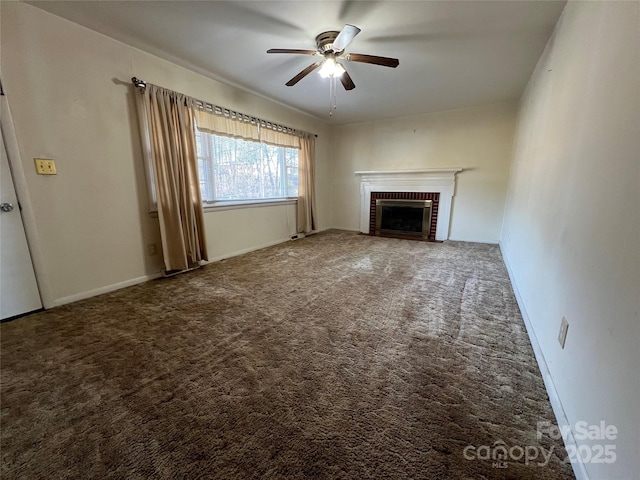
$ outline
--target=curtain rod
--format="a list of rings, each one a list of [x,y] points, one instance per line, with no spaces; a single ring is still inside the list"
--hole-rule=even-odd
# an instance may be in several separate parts
[[[269,121],[261,119],[257,117],[245,114],[201,100],[196,99],[187,95],[188,98],[192,99],[199,108],[203,110],[210,110],[212,113],[227,116],[252,123],[279,131],[283,131],[301,136],[310,135],[318,136],[317,134],[313,134]],[[134,86],[142,89],[146,88],[147,84],[148,83],[136,77],[132,77],[131,80]]]

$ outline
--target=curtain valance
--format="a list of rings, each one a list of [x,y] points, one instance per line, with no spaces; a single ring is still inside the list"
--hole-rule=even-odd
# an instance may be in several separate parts
[[[196,109],[195,112],[196,121],[198,130],[209,133],[247,140],[258,141],[269,144],[283,147],[301,149],[301,135],[295,130],[273,123],[262,120],[258,120],[252,117],[248,117],[229,111],[222,111],[218,113],[213,110]]]
[[[210,133],[248,140],[259,141],[260,139],[258,129],[258,125],[254,122],[239,120],[223,114],[218,114],[204,110],[195,109],[195,114],[198,130]]]
[[[278,125],[272,124],[268,122],[261,122],[259,130],[259,138],[261,142],[278,146],[301,149],[301,136],[296,134],[290,129],[284,128]]]

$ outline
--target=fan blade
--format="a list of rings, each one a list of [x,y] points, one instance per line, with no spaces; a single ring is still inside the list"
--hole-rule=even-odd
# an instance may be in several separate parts
[[[322,62],[321,61],[313,64],[309,66],[302,71],[286,83],[287,86],[293,86],[297,83],[303,78],[312,72],[320,66]]]
[[[395,58],[384,57],[368,55],[362,54],[353,53],[345,55],[345,59],[349,61],[366,63],[384,66],[395,68],[399,65],[399,60]]]
[[[345,70],[340,77],[342,84],[347,91],[352,90],[356,87],[353,81],[347,71]]]
[[[297,54],[303,54],[314,55],[318,53],[316,50],[312,50],[290,49],[270,49],[266,51],[268,52],[266,53],[276,53]]]
[[[335,39],[333,43],[333,52],[342,52],[351,42],[356,35],[362,30],[354,25],[346,24],[340,32]]]

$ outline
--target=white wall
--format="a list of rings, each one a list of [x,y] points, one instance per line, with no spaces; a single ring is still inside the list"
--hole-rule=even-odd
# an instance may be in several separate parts
[[[493,105],[342,126],[332,128],[333,222],[335,227],[358,230],[359,226],[360,197],[359,180],[353,172],[360,170],[396,170],[447,167],[461,167],[466,169],[457,175],[456,193],[453,200],[450,239],[494,243],[498,242],[504,207],[517,106],[514,102]]]
[[[210,79],[23,3],[1,1],[1,64],[2,81],[12,112],[28,196],[41,253],[39,279],[44,281],[45,307],[144,279],[158,272],[162,265],[160,256],[147,256],[146,244],[160,244],[157,219],[149,217],[138,128],[130,81],[132,76],[224,106],[318,134],[316,154],[320,229],[331,225],[329,193],[328,128],[317,120],[238,89]],[[295,230],[294,217],[295,205],[205,213],[210,257],[218,258],[287,239]],[[57,163],[58,176],[37,176],[32,163],[35,157],[53,158]]]
[[[530,319],[570,426],[581,420],[596,425],[602,420],[617,427],[620,433],[615,441],[586,443],[616,444],[617,459],[614,464],[590,463],[584,465],[591,479],[637,479],[640,471],[640,196],[640,92],[639,31],[640,5],[636,2],[569,2],[531,79],[521,103],[501,244],[525,313]],[[556,338],[563,315],[570,323],[564,351],[560,348]]]

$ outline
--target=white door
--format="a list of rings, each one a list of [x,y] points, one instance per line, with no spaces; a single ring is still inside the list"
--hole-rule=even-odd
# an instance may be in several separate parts
[[[0,175],[0,319],[5,319],[43,308],[41,301],[19,207],[6,151],[4,139],[0,133],[1,144],[0,149],[1,158]]]

